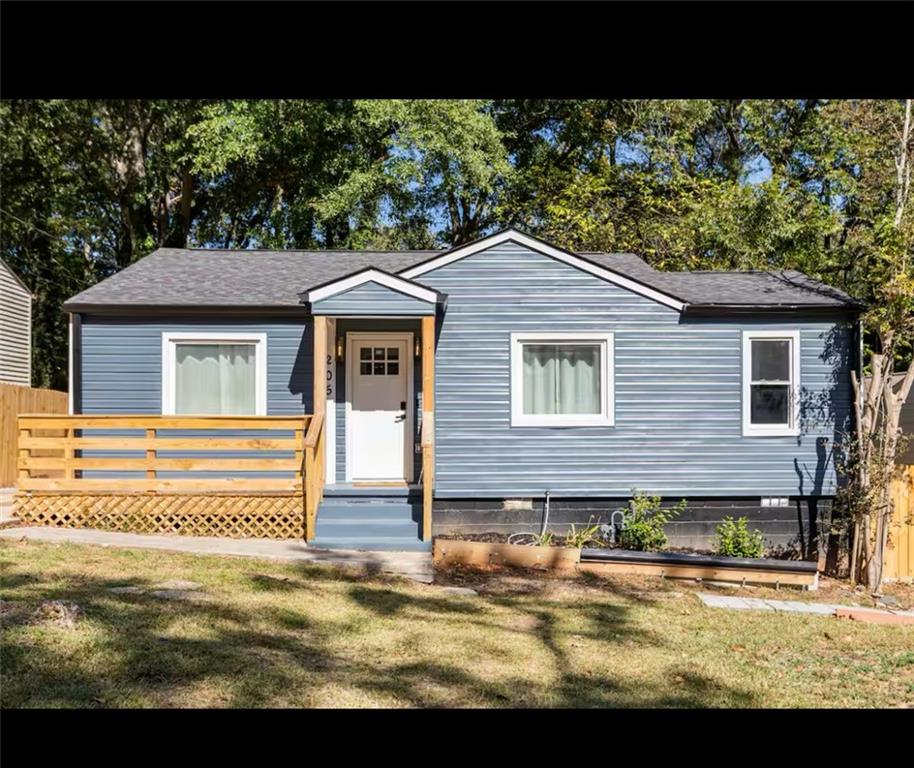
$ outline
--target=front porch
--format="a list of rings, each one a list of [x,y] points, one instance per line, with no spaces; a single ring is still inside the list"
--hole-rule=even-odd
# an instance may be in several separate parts
[[[75,528],[93,528],[138,533],[171,533],[212,536],[302,539],[314,546],[353,549],[427,549],[430,544],[434,469],[434,315],[417,319],[420,364],[415,364],[422,404],[412,416],[419,421],[417,447],[405,438],[402,456],[415,466],[405,464],[403,477],[356,483],[337,482],[335,374],[340,361],[335,353],[336,319],[313,316],[313,414],[294,416],[166,416],[145,414],[27,415],[18,417],[18,480],[13,512],[24,523]],[[397,352],[413,363],[413,347]],[[388,361],[384,372],[395,369]]]

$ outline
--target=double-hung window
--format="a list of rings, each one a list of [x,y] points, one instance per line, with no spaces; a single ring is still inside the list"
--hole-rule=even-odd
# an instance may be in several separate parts
[[[511,339],[511,426],[607,426],[613,424],[613,335],[609,333],[512,333]]]
[[[266,415],[266,334],[222,333],[218,334],[172,333],[164,332],[162,336],[162,413],[172,415]]]
[[[743,362],[742,368],[743,390],[743,436],[791,436],[799,433],[799,414],[800,338],[799,331],[743,331]]]

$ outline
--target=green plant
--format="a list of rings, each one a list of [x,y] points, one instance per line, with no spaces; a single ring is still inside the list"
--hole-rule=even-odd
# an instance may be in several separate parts
[[[726,516],[716,529],[717,542],[716,553],[723,556],[756,558],[762,556],[764,552],[764,543],[763,534],[757,530],[750,531],[747,527],[748,520],[745,516],[735,520],[730,516]]]
[[[544,546],[546,547],[551,546],[554,536],[553,532],[549,531],[544,531],[543,533],[533,536],[533,546]]]
[[[564,538],[564,545],[568,547],[581,548],[587,544],[596,540],[596,535],[600,527],[599,524],[592,524],[594,518],[591,515],[588,526],[578,531],[573,523],[569,526],[569,531]]]
[[[661,496],[649,496],[640,491],[634,490],[625,518],[620,540],[623,548],[641,551],[659,551],[666,547],[667,539],[664,529],[664,525],[683,511],[687,504],[684,498],[675,507],[661,508]]]

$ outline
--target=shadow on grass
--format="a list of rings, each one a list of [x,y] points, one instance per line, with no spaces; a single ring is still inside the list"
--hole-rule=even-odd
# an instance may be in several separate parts
[[[52,585],[29,575],[30,563],[18,563],[24,572],[3,574],[0,584],[9,607],[2,616],[3,643],[0,653],[3,707],[175,706],[203,687],[211,707],[327,706],[327,685],[360,693],[368,705],[397,704],[422,707],[459,706],[550,706],[561,707],[753,705],[751,693],[724,687],[692,670],[673,670],[670,683],[651,689],[632,678],[626,665],[611,673],[590,671],[588,662],[568,650],[575,637],[607,644],[659,644],[654,635],[633,624],[627,602],[568,599],[540,602],[531,592],[468,598],[417,593],[415,588],[305,565],[288,577],[260,573],[248,574],[248,591],[261,594],[252,605],[238,607],[214,594],[200,602],[158,599],[147,594],[113,594],[110,588],[128,585],[150,590],[159,579],[58,577]],[[491,659],[507,667],[507,674],[493,676],[471,664],[446,663],[432,654],[423,660],[393,658],[365,643],[369,653],[338,642],[341,634],[350,637],[370,631],[378,619],[401,622],[404,644],[430,624],[452,621],[455,638],[464,626],[486,631],[481,643]],[[325,595],[366,618],[349,620],[280,603],[297,590],[313,590],[322,582],[344,582],[344,588]],[[32,624],[31,614],[43,600],[74,601],[86,611],[76,630]],[[546,651],[547,667],[535,675],[511,659],[512,646],[522,633]]]
[[[348,590],[348,597],[358,605],[384,617],[392,616],[408,609],[422,612],[440,613],[474,614],[479,609],[471,603],[453,599],[430,597],[419,597],[397,591],[393,588],[387,588],[364,585],[352,587]]]

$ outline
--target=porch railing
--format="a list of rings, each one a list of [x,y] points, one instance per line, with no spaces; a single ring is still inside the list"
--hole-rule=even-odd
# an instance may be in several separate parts
[[[205,497],[216,494],[250,497],[277,495],[298,497],[299,526],[310,539],[324,483],[324,432],[322,415],[293,417],[113,415],[22,415],[18,419],[18,490],[27,495],[133,494],[162,495],[184,494]]]
[[[313,538],[316,525],[317,508],[322,498],[325,481],[325,467],[326,463],[324,415],[321,411],[310,418],[310,423],[304,441],[304,467],[305,487],[304,492],[305,514],[305,537],[307,541]]]

